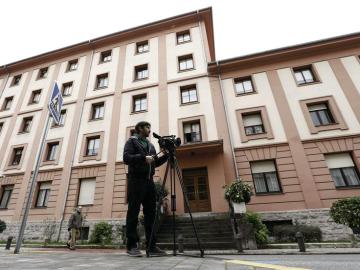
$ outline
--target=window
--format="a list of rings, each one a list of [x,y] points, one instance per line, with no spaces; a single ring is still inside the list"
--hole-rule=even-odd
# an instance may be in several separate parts
[[[335,121],[330,110],[329,109],[328,105],[325,101],[325,103],[313,104],[308,104],[308,109],[310,113],[314,126],[322,126],[326,125],[335,124]]]
[[[19,85],[22,75],[20,74],[15,76],[14,76],[12,81],[11,86],[15,86]]]
[[[59,147],[59,142],[52,142],[47,144],[47,150],[45,158],[45,161],[55,161],[56,159],[57,152]]]
[[[30,130],[32,122],[33,117],[27,117],[23,119],[22,126],[20,130],[21,133],[26,133],[30,132]]]
[[[135,80],[140,80],[148,78],[149,74],[148,70],[148,66],[146,63],[145,65],[137,66],[135,68]]]
[[[86,151],[86,156],[94,156],[98,155],[100,144],[100,136],[95,136],[93,137],[89,137],[88,136],[86,146],[87,144]]]
[[[144,41],[142,42],[138,42],[136,45],[136,51],[137,53],[141,53],[148,52],[149,50],[149,45],[148,41]]]
[[[236,94],[240,95],[243,94],[251,93],[255,92],[253,84],[251,77],[247,77],[245,78],[240,78],[234,79],[235,89]]]
[[[0,203],[0,209],[6,209],[8,206],[11,196],[14,186],[12,185],[5,185],[7,186],[2,186],[2,191]]]
[[[97,89],[104,88],[108,87],[108,74],[106,73],[104,74],[98,75],[96,81],[96,87]]]
[[[360,181],[359,174],[357,170],[351,157],[350,153],[338,153],[334,154],[329,154],[325,155],[325,159],[336,187],[343,187],[360,186]]]
[[[41,95],[41,90],[39,89],[40,90],[35,90],[32,92],[29,104],[35,104],[39,103]]]
[[[47,207],[51,188],[51,182],[44,182],[39,184],[39,188],[35,207]]]
[[[104,117],[104,102],[95,104],[92,105],[91,120],[99,119],[103,119]]]
[[[189,86],[185,86],[180,88],[181,94],[181,103],[184,104],[188,103],[197,102],[198,101],[196,85],[191,85]]]
[[[62,110],[60,115],[59,126],[64,126],[65,122],[66,112],[66,110]]]
[[[2,110],[10,110],[10,109],[12,105],[13,100],[13,96],[9,97],[6,97],[3,104]]]
[[[60,124],[56,124],[56,122],[55,122],[53,118],[52,121],[51,127],[60,126],[64,126],[65,122],[66,114],[66,110],[61,110],[60,118],[59,123]]]
[[[80,230],[80,240],[88,240],[89,238],[89,234],[90,228],[88,227],[81,227]]]
[[[200,122],[198,121],[196,122],[189,123],[185,123],[183,124],[184,136],[184,143],[190,143],[197,142],[201,142],[202,138],[201,137],[201,133]]]
[[[178,57],[179,69],[180,71],[191,70],[189,69],[194,69],[193,56],[191,55],[186,55],[184,56]]]
[[[246,135],[250,135],[259,134],[265,133],[265,131],[261,116],[261,115],[260,111],[259,113],[247,114],[243,115],[242,117],[244,125],[245,133]]]
[[[251,162],[251,167],[252,175],[255,187],[255,190],[257,194],[266,193],[277,192],[281,192],[281,188],[279,184],[276,169],[274,162],[274,161],[269,160],[271,161],[261,161]]]
[[[144,95],[134,96],[133,99],[133,112],[137,112],[146,111],[147,109],[147,96],[146,94]]]
[[[13,149],[13,153],[12,158],[9,165],[11,166],[15,166],[20,164],[22,156],[23,150],[25,148],[21,147],[18,147]]]
[[[39,71],[38,75],[38,79],[42,79],[47,77],[48,73],[48,67],[44,67],[46,68],[41,68]]]
[[[180,44],[191,41],[190,31],[188,30],[186,31],[180,32],[176,34],[177,38],[177,44]]]
[[[89,161],[90,160],[95,160],[100,161],[101,159],[102,153],[102,149],[104,137],[104,131],[99,131],[101,132],[96,132],[85,134],[83,136],[81,146],[81,151],[79,157],[79,162]]]
[[[68,72],[77,70],[78,66],[78,59],[74,59],[76,60],[72,60],[68,62],[67,69]]]
[[[80,181],[79,194],[78,201],[78,205],[91,205],[94,203],[94,199],[96,183],[96,179],[92,178],[90,179],[81,179]]]
[[[112,60],[112,51],[110,50],[102,52],[101,51],[100,59],[100,63],[109,62]]]
[[[4,124],[4,122],[0,122],[0,134],[1,134]]]
[[[317,81],[314,74],[313,70],[311,66],[305,66],[307,67],[294,68],[294,72],[296,81],[298,85],[302,85],[315,82]]]
[[[62,86],[62,94],[64,97],[69,96],[71,95],[73,87],[73,82],[66,82],[68,83],[64,83]]]

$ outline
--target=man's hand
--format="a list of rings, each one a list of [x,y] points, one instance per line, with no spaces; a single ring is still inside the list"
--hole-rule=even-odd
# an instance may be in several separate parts
[[[150,164],[155,161],[154,160],[153,156],[150,155],[145,157],[146,159],[146,163]]]

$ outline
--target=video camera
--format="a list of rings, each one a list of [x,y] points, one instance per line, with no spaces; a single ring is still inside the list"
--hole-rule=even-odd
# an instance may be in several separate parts
[[[153,133],[153,137],[157,139],[158,139],[159,146],[164,149],[171,153],[174,153],[175,149],[181,145],[181,140],[178,136],[177,139],[175,135],[160,136],[154,132]]]

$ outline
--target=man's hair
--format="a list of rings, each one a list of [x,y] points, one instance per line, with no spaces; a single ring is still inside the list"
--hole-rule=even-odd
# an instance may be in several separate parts
[[[152,127],[151,126],[151,124],[149,122],[145,121],[141,121],[137,123],[135,127],[135,131],[138,133],[140,132],[140,128],[142,128],[146,126]]]

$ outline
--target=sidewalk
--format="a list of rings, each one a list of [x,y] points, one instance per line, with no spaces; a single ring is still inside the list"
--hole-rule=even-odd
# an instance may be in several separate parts
[[[360,248],[309,248],[304,252],[300,252],[296,249],[268,249],[248,250],[244,250],[244,252],[240,253],[236,250],[205,250],[205,256],[208,255],[320,255],[343,254],[360,254]],[[32,248],[26,247],[22,247],[21,250],[22,253],[42,252],[57,253],[93,253],[100,254],[104,253],[113,254],[126,254],[126,249],[110,249],[88,248],[79,248],[74,251],[70,251],[70,250],[64,247],[52,247],[42,248],[36,247]],[[198,255],[200,251],[196,250],[190,251],[185,251],[186,254]],[[13,253],[14,247],[9,251],[2,248],[0,250],[1,253]],[[167,250],[167,254],[172,254],[172,251]]]
[[[302,255],[249,255],[249,251],[239,254],[232,250],[236,255],[226,254],[220,254],[216,255],[209,252],[205,252],[205,258],[198,257],[199,251],[193,251],[193,256],[172,256],[171,251],[169,256],[147,258],[144,253],[142,258],[133,258],[126,255],[125,250],[115,249],[102,250],[96,249],[79,249],[72,251],[67,249],[49,248],[22,248],[19,254],[14,254],[13,250],[7,251],[0,249],[0,269],[9,270],[22,270],[26,269],[31,270],[47,269],[70,270],[97,270],[101,269],[112,270],[124,269],[133,270],[179,270],[180,268],[186,270],[281,270],[358,270],[360,263],[360,255],[349,255],[345,254],[329,255]],[[259,250],[258,253],[263,251],[272,252],[275,250]],[[329,252],[326,250],[317,250],[317,252]],[[285,254],[288,250],[280,250]]]

